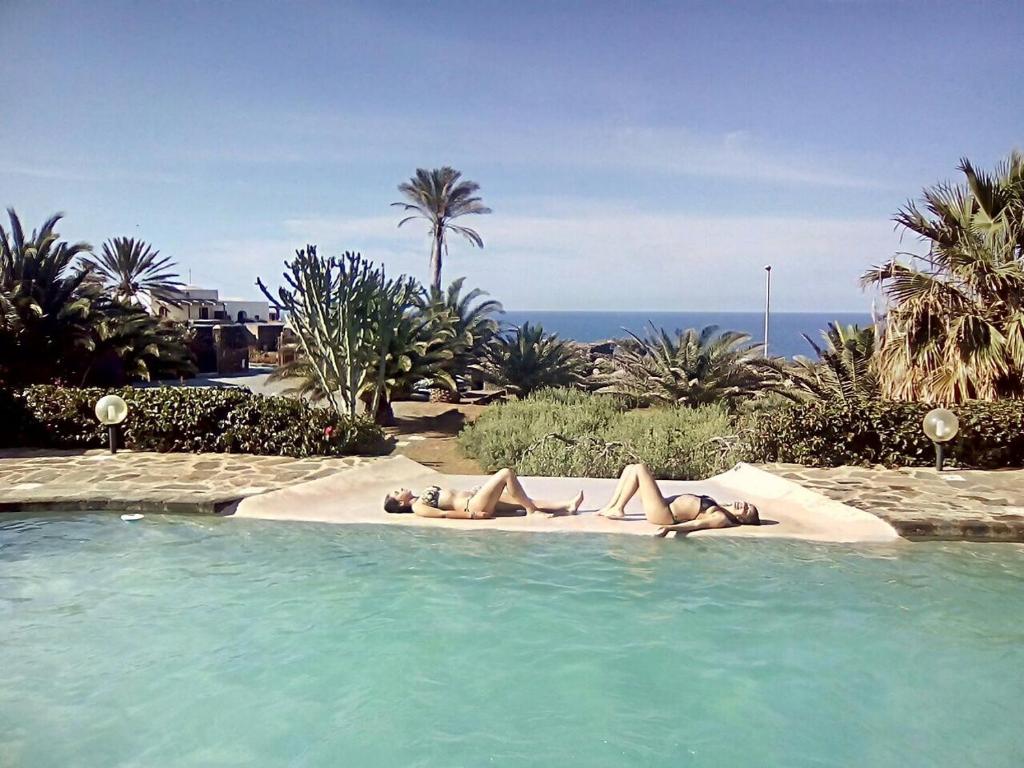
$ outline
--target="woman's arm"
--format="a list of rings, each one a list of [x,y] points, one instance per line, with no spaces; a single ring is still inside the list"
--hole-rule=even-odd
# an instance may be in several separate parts
[[[700,530],[732,527],[732,524],[724,514],[716,512],[700,518],[673,525],[660,527],[659,531],[653,535],[657,537],[665,537],[669,532],[673,532],[685,534],[691,532]]]
[[[418,516],[432,518],[471,519],[475,517],[469,510],[445,510],[420,502],[413,502],[412,507],[413,513]],[[478,515],[476,517],[481,517],[484,515]]]
[[[449,516],[447,512],[438,508],[416,500],[411,506],[414,514],[418,516],[432,518],[444,518]]]

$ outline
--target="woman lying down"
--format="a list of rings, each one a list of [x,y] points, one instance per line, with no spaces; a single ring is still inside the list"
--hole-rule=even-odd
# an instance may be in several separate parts
[[[616,490],[606,506],[596,513],[611,519],[624,519],[626,504],[639,492],[645,516],[648,522],[660,527],[655,536],[664,537],[670,532],[687,533],[699,530],[725,528],[743,525],[761,525],[758,510],[754,505],[743,501],[721,504],[708,495],[684,494],[669,498],[663,496],[655,479],[644,464],[634,464],[626,467],[622,473]]]
[[[576,514],[583,499],[582,490],[572,499],[560,501],[534,500],[526,494],[514,470],[505,468],[492,475],[486,482],[467,491],[445,489],[438,486],[429,486],[417,495],[405,488],[388,494],[384,501],[384,510],[389,513],[412,513],[422,517],[474,519],[493,518],[497,514],[509,514],[523,508],[527,513],[547,516]]]
[[[530,514],[557,515],[576,515],[584,498],[582,490],[573,498],[563,501],[534,500],[527,495],[513,469],[505,468],[496,473],[483,484],[466,491],[451,490],[431,485],[417,495],[405,488],[392,492],[385,497],[384,508],[388,513],[412,513],[423,517],[444,518],[483,519],[524,509]],[[626,504],[639,492],[647,521],[659,527],[656,536],[665,537],[669,532],[686,533],[698,530],[760,524],[757,507],[741,500],[724,506],[709,496],[686,494],[670,498],[664,497],[648,469],[642,463],[626,466],[612,499],[597,514],[613,519],[624,519]]]

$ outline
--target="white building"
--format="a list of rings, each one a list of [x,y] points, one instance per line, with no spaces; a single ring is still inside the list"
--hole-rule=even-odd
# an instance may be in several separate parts
[[[150,310],[159,317],[181,322],[216,320],[243,323],[276,322],[281,321],[277,311],[272,309],[267,301],[258,301],[235,299],[220,299],[218,289],[207,289],[191,285],[184,288],[178,307],[155,298],[150,302]]]

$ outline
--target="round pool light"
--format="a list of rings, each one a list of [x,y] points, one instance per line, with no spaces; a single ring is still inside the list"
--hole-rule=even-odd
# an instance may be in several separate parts
[[[925,415],[922,426],[926,436],[935,444],[936,454],[936,471],[942,471],[943,465],[943,445],[956,437],[959,429],[959,421],[955,414],[944,408],[934,408]]]
[[[128,408],[127,403],[120,397],[116,395],[106,395],[96,402],[95,413],[98,420],[105,426],[117,425],[123,422],[127,416]]]
[[[108,428],[109,444],[111,453],[116,453],[118,448],[118,425],[124,421],[128,413],[127,403],[120,397],[116,395],[106,395],[97,402],[95,408],[95,414],[100,423]]]

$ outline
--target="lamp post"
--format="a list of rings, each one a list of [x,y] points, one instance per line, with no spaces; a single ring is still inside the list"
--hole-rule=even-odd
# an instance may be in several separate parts
[[[766,273],[765,315],[764,318],[764,355],[767,359],[769,355],[769,329],[770,307],[771,285],[771,275],[772,265],[765,265],[764,269]]]
[[[108,428],[110,453],[116,454],[118,447],[118,427],[126,418],[128,411],[128,406],[122,398],[116,395],[106,395],[96,402],[95,413],[100,423]]]
[[[925,415],[922,426],[926,436],[934,443],[936,454],[936,471],[941,472],[943,468],[944,456],[944,444],[951,440],[957,435],[959,426],[957,417],[949,410],[942,408],[935,408]]]

